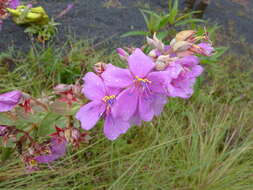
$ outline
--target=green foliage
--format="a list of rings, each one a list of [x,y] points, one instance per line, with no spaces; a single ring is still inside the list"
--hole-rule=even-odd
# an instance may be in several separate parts
[[[246,69],[251,63],[250,57],[240,57],[228,54],[219,58],[219,62],[213,63],[203,60],[206,73],[196,84],[201,86],[189,100],[171,99],[160,117],[155,119],[152,123],[145,123],[140,127],[134,127],[126,134],[113,143],[103,137],[101,124],[92,130],[92,137],[90,144],[82,146],[78,151],[70,151],[68,156],[52,164],[50,170],[46,165],[43,170],[30,174],[24,174],[24,166],[15,160],[5,162],[0,168],[0,189],[21,189],[25,190],[42,189],[54,190],[83,189],[118,189],[122,190],[171,189],[218,190],[251,190],[253,186],[252,167],[253,163],[252,156],[253,137],[251,131],[253,119],[252,104],[253,91],[252,70]],[[35,50],[31,51],[29,55],[25,56],[18,55],[12,60],[20,60],[13,72],[21,74],[15,81],[11,73],[2,72],[1,84],[7,84],[13,87],[23,84],[20,88],[28,90],[31,85],[33,95],[45,90],[45,86],[65,82],[71,83],[87,71],[91,70],[91,64],[101,60],[103,53],[93,51],[87,44],[79,43],[70,45],[70,50],[65,53],[50,47],[42,52]],[[44,130],[47,125],[53,121],[60,125],[61,119],[57,119],[57,113],[51,113],[47,115],[38,115],[41,126],[41,133],[45,134],[49,132]],[[123,64],[114,54],[104,58],[117,65]],[[62,65],[62,55],[73,64]],[[4,155],[4,157],[8,156],[8,150],[1,150]],[[1,85],[1,89],[10,89],[7,85]],[[21,81],[23,76],[27,76],[25,80]],[[39,71],[45,74],[40,76]],[[11,156],[18,156],[16,153]],[[28,80],[29,84],[24,82]],[[54,81],[43,82],[48,80]]]
[[[40,25],[36,24],[32,24],[26,28],[24,32],[27,33],[32,36],[36,36],[37,40],[40,42],[44,42],[49,40],[56,35],[57,31],[57,26],[61,24],[54,22],[54,21],[52,18],[48,23]]]
[[[69,41],[64,44],[62,48],[56,48],[50,45],[45,48],[35,46],[31,48],[29,52],[25,56],[17,52],[11,51],[1,54],[0,55],[0,92],[4,91],[18,88],[23,90],[36,96],[41,95],[41,91],[46,91],[51,88],[60,83],[66,83],[70,84],[73,83],[82,77],[82,76],[87,70],[92,68],[92,65],[103,59],[107,59],[105,55],[102,51],[95,52],[92,48],[87,45],[87,42],[80,41],[75,43]],[[9,72],[13,65],[19,65],[13,68],[12,72]]]
[[[140,10],[146,24],[147,30],[148,31],[131,31],[126,33],[121,36],[123,37],[139,35],[143,35],[146,36],[151,35],[156,32],[165,37],[174,32],[173,31],[172,29],[176,29],[178,27],[183,28],[181,27],[186,27],[190,26],[195,29],[195,24],[200,23],[205,23],[205,21],[201,19],[193,18],[194,14],[198,13],[198,11],[193,11],[184,14],[180,12],[178,4],[178,0],[173,1],[169,0],[168,13],[157,13],[153,11],[147,10],[140,9],[142,10]]]
[[[13,152],[14,154],[14,149],[9,147],[1,147],[0,145],[1,159],[0,159],[3,163],[4,162],[9,159],[12,154]]]

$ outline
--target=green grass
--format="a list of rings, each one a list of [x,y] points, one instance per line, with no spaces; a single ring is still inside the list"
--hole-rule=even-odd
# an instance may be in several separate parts
[[[31,174],[27,174],[22,163],[16,157],[1,164],[0,171],[0,189],[17,190],[21,189],[30,190],[102,190],[106,189],[117,190],[217,190],[253,190],[253,135],[252,131],[253,115],[253,94],[252,61],[249,57],[240,57],[226,53],[216,65],[204,65],[206,71],[203,82],[192,97],[187,100],[171,99],[161,116],[148,123],[143,123],[143,127],[132,127],[127,133],[113,143],[103,137],[101,124],[91,130],[90,134],[93,138],[89,144],[83,146],[78,150],[69,150],[68,155],[54,163],[50,169],[45,165],[42,170]],[[18,88],[37,96],[43,92],[47,92],[50,88],[59,83],[72,83],[76,80],[81,78],[84,73],[91,70],[92,64],[102,60],[116,64],[122,64],[115,54],[108,54],[104,51],[96,51],[85,43],[79,42],[77,43],[68,43],[63,49],[48,48],[41,51],[34,49],[26,56],[16,52],[9,52],[1,55],[0,80],[0,90],[4,91]],[[7,63],[16,63],[16,68],[9,73]]]

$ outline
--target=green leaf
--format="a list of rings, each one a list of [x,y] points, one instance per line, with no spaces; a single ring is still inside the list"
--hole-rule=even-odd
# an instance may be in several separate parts
[[[176,23],[177,22],[184,19],[192,17],[194,14],[202,12],[200,11],[191,11],[191,12],[184,14],[176,19]]]
[[[207,22],[201,19],[186,19],[188,20],[181,21],[175,24],[175,26],[180,26],[189,24],[198,23],[203,23]]]
[[[168,15],[164,15],[166,16],[162,17],[158,25],[159,29],[161,29],[167,25],[169,21],[169,19]]]
[[[14,125],[15,122],[13,121],[9,118],[8,117],[8,116],[3,113],[1,113],[0,116],[0,125],[10,125],[8,126]]]
[[[147,27],[148,29],[150,24],[150,23],[148,18],[145,13],[144,13],[142,9],[140,9],[141,14],[142,14]]]
[[[123,37],[136,36],[140,35],[144,36],[149,35],[149,32],[143,31],[132,31],[128,32],[120,36],[120,37],[125,38]]]
[[[56,122],[61,116],[59,114],[51,112],[52,113],[48,113],[41,122],[38,129],[38,133],[36,133],[40,136],[45,136],[53,132],[54,131],[54,127]]]
[[[165,38],[169,35],[170,31],[162,31],[164,32],[159,32],[157,35],[158,39],[163,40],[165,39],[163,38]]]
[[[169,16],[169,22],[170,24],[174,24],[175,22],[176,17],[178,13],[178,0],[175,0],[172,8],[170,11]]]
[[[140,8],[141,12],[151,15],[152,15],[156,18],[159,19],[162,17],[153,11],[146,10],[142,9],[141,10]]]
[[[14,151],[14,149],[10,147],[0,147],[1,153],[1,161],[3,162],[7,160],[9,158],[10,158],[11,155]]]

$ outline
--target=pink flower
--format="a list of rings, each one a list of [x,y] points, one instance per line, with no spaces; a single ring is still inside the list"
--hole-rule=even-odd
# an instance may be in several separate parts
[[[168,96],[174,97],[189,98],[193,93],[193,87],[195,83],[197,77],[203,72],[203,68],[199,65],[199,61],[197,57],[195,56],[189,56],[182,58],[175,61],[170,64],[169,65],[166,69],[170,74],[170,76],[174,79],[169,83],[168,84],[167,88],[168,92]]]
[[[11,0],[9,4],[9,7],[13,9],[15,9],[20,5],[20,1],[18,0]]]
[[[19,91],[16,90],[2,94],[0,94],[0,112],[6,112],[11,110],[18,104],[19,104],[21,97],[22,97],[22,93]]]
[[[84,94],[91,102],[81,107],[77,114],[76,113],[76,117],[81,123],[81,127],[86,130],[89,130],[95,126],[95,125],[101,117],[105,117],[104,129],[104,133],[107,138],[111,140],[115,140],[118,136],[126,132],[130,127],[129,123],[118,118],[113,117],[111,113],[114,108],[114,105],[116,101],[116,97],[120,90],[116,88],[110,88],[106,86],[101,78],[94,73],[90,72],[85,75],[83,79],[85,83],[82,91]]]
[[[133,119],[135,124],[139,124],[141,120],[147,121],[151,121],[154,115],[159,115],[167,99],[165,93],[166,84],[170,81],[170,76],[169,78],[168,72],[164,71],[152,72],[155,66],[155,64],[152,59],[143,53],[140,49],[136,49],[133,54],[128,57],[128,63],[129,69],[122,69],[111,65],[107,69],[102,75],[105,81],[105,85],[116,88],[126,88],[118,96],[115,103],[114,108],[112,111],[114,117],[121,118],[126,121],[130,120],[131,122]]]
[[[39,163],[48,163],[52,162],[61,157],[65,155],[66,151],[66,147],[67,143],[66,139],[58,137],[52,137],[50,144],[50,146],[47,152],[47,154],[34,157],[34,161],[35,160]]]

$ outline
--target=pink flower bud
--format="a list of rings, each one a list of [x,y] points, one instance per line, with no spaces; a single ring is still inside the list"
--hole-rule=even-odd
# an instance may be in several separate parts
[[[129,56],[129,55],[125,50],[121,48],[117,48],[116,50],[118,54],[122,60],[127,61],[127,60]]]
[[[98,74],[102,74],[106,69],[108,65],[106,63],[102,62],[97,62],[99,63],[94,64],[93,68],[96,73]]]
[[[7,135],[8,129],[6,126],[0,126],[0,137],[5,135],[6,133]]]
[[[54,89],[53,89],[56,94],[59,94],[67,92],[67,91],[71,90],[72,86],[73,85],[60,84],[56,86],[55,85]]]

